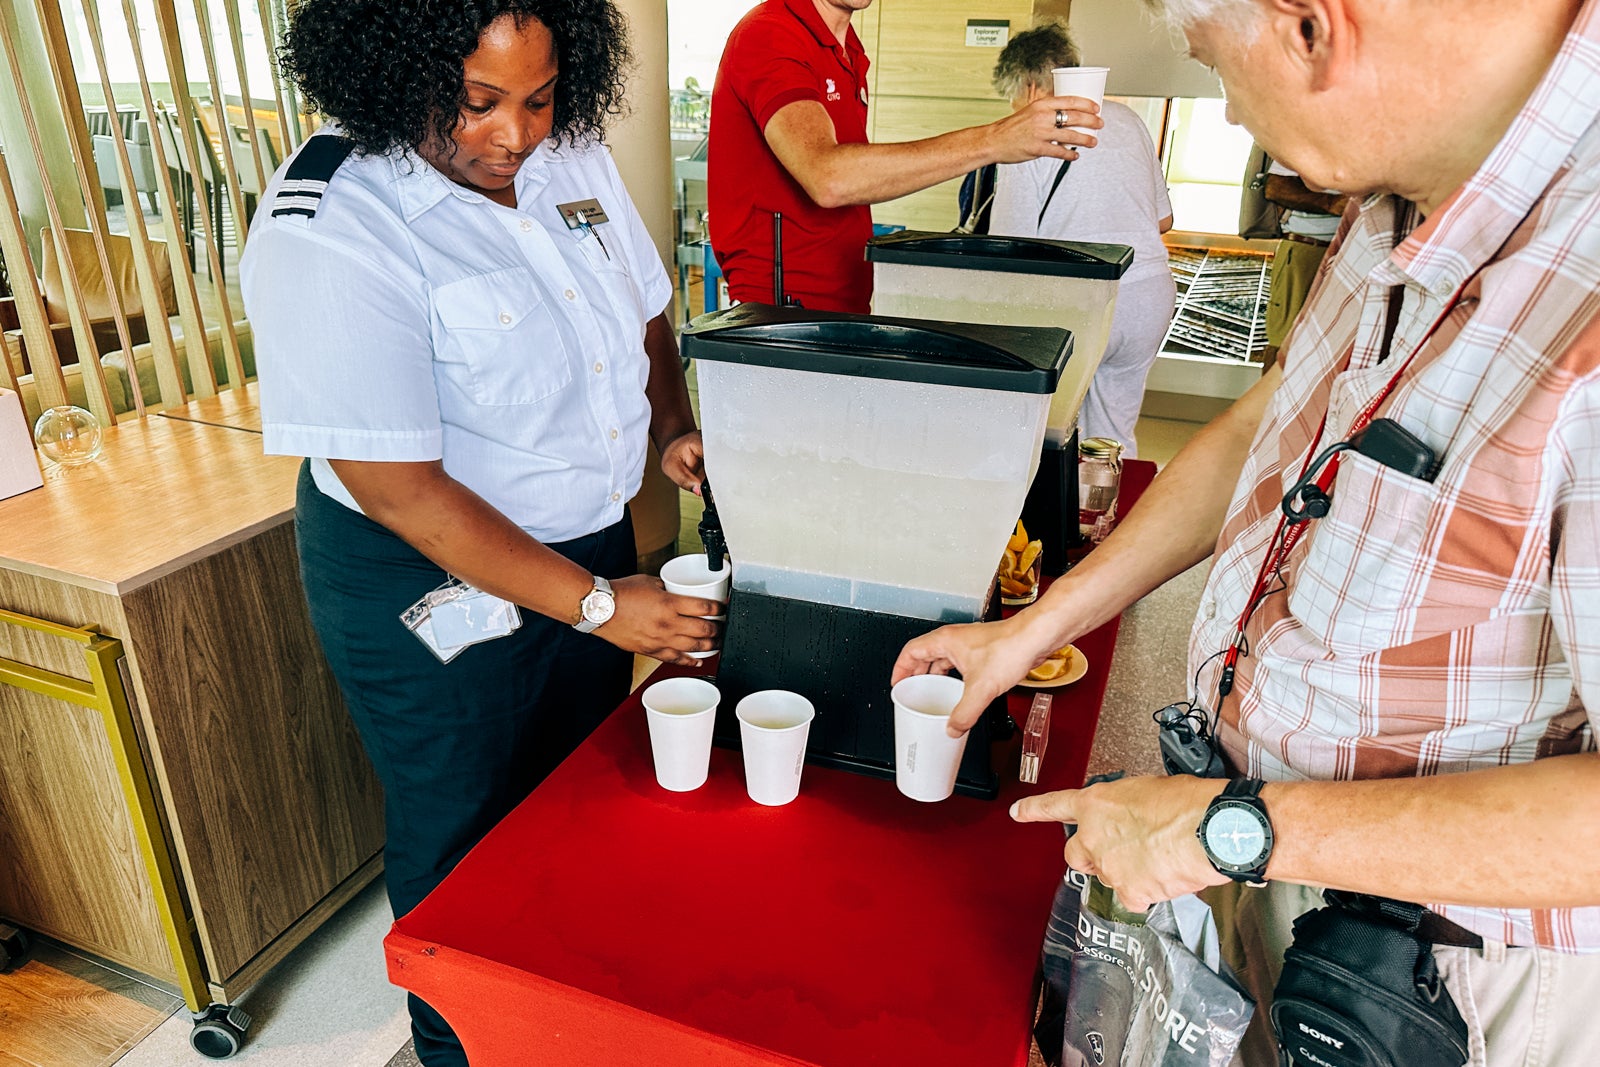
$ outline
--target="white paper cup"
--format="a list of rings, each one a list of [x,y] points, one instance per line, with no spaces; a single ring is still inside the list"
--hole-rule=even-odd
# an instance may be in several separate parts
[[[951,739],[946,731],[949,716],[961,699],[965,684],[959,679],[946,675],[925,674],[908,677],[893,687],[891,694],[894,706],[896,784],[901,793],[914,800],[926,802],[942,801],[952,795],[968,735]]]
[[[1052,69],[1054,96],[1059,97],[1073,96],[1092,100],[1098,105],[1102,105],[1109,68],[1105,67],[1061,67]],[[1080,127],[1067,127],[1095,135],[1098,131]]]
[[[685,792],[699,788],[707,781],[715,718],[721,694],[714,685],[700,678],[679,677],[663,680],[647,687],[641,697],[646,711],[656,776],[659,785],[668,791]]]
[[[782,690],[766,690],[753,693],[740,700],[734,712],[739,720],[748,795],[758,804],[778,806],[791,802],[798,794],[810,725],[815,713],[811,702],[798,694]]]
[[[691,596],[726,603],[729,595],[732,565],[725,559],[721,571],[711,571],[705,552],[677,556],[664,564],[660,574],[668,592],[678,595]],[[716,650],[687,653],[697,659],[704,659],[716,654]],[[725,615],[703,617],[716,621],[725,621]]]

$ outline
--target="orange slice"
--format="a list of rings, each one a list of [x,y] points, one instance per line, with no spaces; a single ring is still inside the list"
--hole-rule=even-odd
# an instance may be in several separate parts
[[[1066,661],[1062,659],[1050,658],[1028,672],[1027,679],[1034,681],[1047,681],[1055,679],[1065,674],[1067,665]]]

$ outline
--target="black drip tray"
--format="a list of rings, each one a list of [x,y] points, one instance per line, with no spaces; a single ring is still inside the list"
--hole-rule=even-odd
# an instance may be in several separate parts
[[[741,741],[734,706],[747,694],[766,689],[786,689],[807,697],[817,710],[808,736],[807,761],[884,779],[894,778],[893,711],[889,681],[893,665],[905,643],[938,627],[935,622],[735,590],[732,595],[716,681],[721,694],[714,735],[718,744],[737,749]],[[972,730],[955,786],[957,793],[987,799],[997,796],[999,782],[991,764],[988,714]]]

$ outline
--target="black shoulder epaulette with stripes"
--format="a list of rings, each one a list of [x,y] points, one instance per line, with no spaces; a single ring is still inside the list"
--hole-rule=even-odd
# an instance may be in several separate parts
[[[272,216],[300,215],[310,218],[314,217],[329,182],[354,148],[354,141],[342,136],[324,135],[311,137],[300,150],[286,172],[273,201]]]

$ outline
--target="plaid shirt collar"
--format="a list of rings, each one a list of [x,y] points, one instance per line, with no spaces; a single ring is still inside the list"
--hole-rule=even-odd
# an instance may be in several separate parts
[[[1595,84],[1600,67],[1600,0],[1586,0],[1549,69],[1501,139],[1473,176],[1458,189],[1373,272],[1372,280],[1384,286],[1412,282],[1440,299],[1462,286],[1507,240],[1557,174],[1569,164],[1574,147],[1600,114],[1600,93]]]

